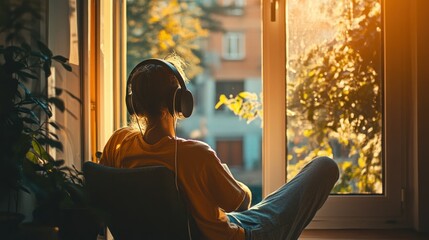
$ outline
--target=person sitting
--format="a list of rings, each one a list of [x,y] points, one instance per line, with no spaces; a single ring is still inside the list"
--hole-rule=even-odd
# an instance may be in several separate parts
[[[252,193],[246,185],[236,180],[221,161],[214,150],[207,144],[201,141],[176,137],[176,119],[190,117],[193,105],[192,95],[185,85],[181,59],[174,57],[169,59],[147,59],[138,64],[130,73],[127,83],[126,103],[128,111],[134,119],[135,127],[129,126],[116,130],[105,145],[99,164],[120,168],[132,168],[157,165],[165,166],[175,173],[177,188],[188,204],[188,208],[203,239],[224,240],[222,239],[241,240],[297,239],[301,233],[324,203],[339,176],[337,164],[329,157],[318,157],[305,166],[296,177],[266,197],[262,201],[251,207]]]

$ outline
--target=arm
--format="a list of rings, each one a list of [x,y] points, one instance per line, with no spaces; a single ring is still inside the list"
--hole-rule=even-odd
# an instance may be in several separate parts
[[[236,180],[233,176],[227,164],[223,163],[221,165],[226,171],[237,183],[244,192],[245,194],[245,196],[241,204],[236,210],[238,212],[244,211],[248,209],[249,209],[251,202],[252,198],[252,194],[250,190],[245,184],[241,182]]]
[[[243,190],[245,192],[245,196],[243,201],[236,211],[239,212],[244,211],[248,209],[249,209],[252,199],[252,194],[249,188],[244,184],[238,181],[237,182],[239,185]]]

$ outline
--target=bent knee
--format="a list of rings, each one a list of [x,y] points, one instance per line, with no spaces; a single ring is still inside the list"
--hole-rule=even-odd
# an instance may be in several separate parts
[[[313,160],[313,164],[317,165],[317,168],[321,169],[324,173],[324,175],[329,176],[336,181],[338,180],[339,176],[339,169],[337,164],[332,158],[324,156],[320,157],[318,157]]]

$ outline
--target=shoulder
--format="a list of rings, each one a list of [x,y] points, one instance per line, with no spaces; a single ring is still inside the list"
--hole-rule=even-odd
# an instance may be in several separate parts
[[[184,139],[178,138],[179,144],[181,144],[184,149],[188,150],[206,152],[214,152],[214,150],[206,143],[201,141],[190,139]]]
[[[201,141],[190,139],[178,139],[180,147],[182,150],[194,158],[198,158],[200,162],[202,160],[205,162],[220,162],[220,161],[217,156],[215,151],[206,143]]]
[[[129,134],[138,131],[133,128],[129,126],[125,126],[127,127],[123,127],[118,129],[113,132],[112,137],[115,136],[121,136]]]
[[[138,131],[131,127],[125,127],[115,130],[109,139],[107,145],[110,144],[120,142],[125,143],[131,139],[132,138],[139,134],[139,131]]]

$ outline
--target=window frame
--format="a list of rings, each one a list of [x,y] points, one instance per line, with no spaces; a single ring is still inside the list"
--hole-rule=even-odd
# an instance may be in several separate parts
[[[308,228],[383,228],[402,227],[407,223],[402,208],[405,189],[405,171],[403,159],[406,159],[406,133],[404,129],[406,122],[402,113],[405,107],[404,103],[405,98],[402,79],[410,78],[410,66],[403,62],[410,54],[410,49],[399,46],[409,46],[409,40],[405,37],[397,37],[403,35],[408,35],[407,28],[409,23],[406,19],[409,7],[405,1],[397,0],[382,1],[382,6],[384,13],[384,53],[385,111],[384,115],[385,153],[385,158],[388,164],[385,164],[385,195],[331,195],[310,224]],[[263,84],[264,106],[263,153],[263,191],[265,195],[273,191],[286,182],[286,171],[287,167],[286,156],[286,113],[277,109],[286,109],[285,98],[286,55],[282,54],[286,52],[286,19],[285,12],[287,0],[263,2]]]
[[[359,196],[330,196],[326,204],[319,212],[309,227],[318,228],[344,228],[348,227],[359,228],[403,227],[407,224],[404,215],[403,200],[407,199],[405,185],[406,180],[405,171],[407,164],[403,161],[408,158],[406,137],[407,119],[401,112],[406,108],[405,104],[411,97],[406,95],[402,79],[410,79],[411,71],[409,64],[403,64],[411,56],[410,49],[402,46],[410,46],[410,39],[400,37],[407,34],[409,22],[409,7],[406,1],[398,0],[383,1],[385,28],[385,59],[385,81],[390,81],[387,86],[385,99],[386,107],[386,139],[392,139],[387,141],[386,158],[394,158],[397,164],[388,164],[388,168],[394,167],[393,172],[399,172],[398,176],[391,174],[386,174],[388,185],[392,181],[397,183],[397,188],[392,190],[387,187],[386,194],[393,194],[396,202],[393,206],[396,210],[391,212],[392,205],[384,204],[392,199],[385,196],[367,196],[370,201],[374,200],[384,209],[381,214],[376,205],[364,210],[360,209],[349,212],[350,208],[337,206],[346,200],[360,205],[368,205],[368,199],[363,199]],[[286,109],[285,98],[286,55],[285,14],[286,0],[274,0],[272,1],[262,1],[262,70],[263,85],[262,90],[264,97],[264,118],[262,151],[263,165],[263,192],[265,196],[275,190],[286,182],[286,132],[278,130],[286,128],[286,113],[277,109]],[[97,117],[98,129],[102,129],[97,134],[97,148],[100,149],[113,131],[119,125],[113,124],[114,112],[126,117],[125,109],[115,104],[123,98],[113,91],[113,73],[106,73],[105,69],[120,69],[124,63],[119,66],[113,64],[113,58],[119,56],[109,51],[107,56],[101,54],[111,46],[115,46],[113,41],[107,41],[113,34],[108,31],[109,27],[118,26],[117,23],[106,22],[104,18],[110,19],[109,14],[119,14],[113,10],[114,4],[107,5],[108,11],[102,10],[102,1],[93,0],[98,3],[97,10],[99,15],[98,22],[97,37],[98,41],[106,41],[98,46],[97,65],[98,98]],[[109,107],[114,100],[114,109]],[[397,117],[398,121],[389,121]],[[344,216],[345,211],[351,213]],[[125,1],[118,1],[125,5]],[[390,94],[389,90],[397,94]],[[109,110],[102,113],[102,109]],[[120,17],[114,20],[119,21]],[[125,85],[124,80],[121,85]]]
[[[244,14],[244,8],[246,4],[246,0],[223,0],[222,2],[223,6],[234,6],[234,8],[229,10],[228,13],[229,14],[233,16],[240,16]]]
[[[235,61],[242,60],[245,58],[246,54],[245,49],[246,49],[245,44],[245,33],[238,31],[229,31],[225,33],[224,33],[222,37],[222,58],[225,60]],[[231,51],[231,48],[234,48],[235,52]]]

